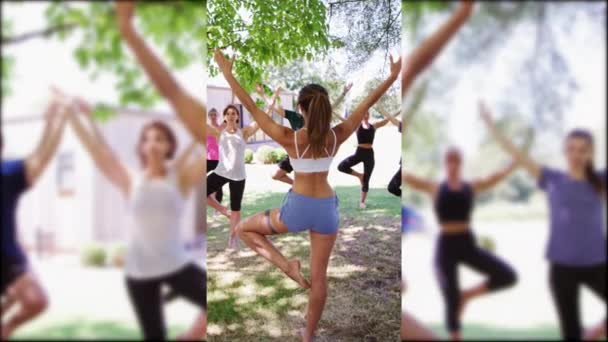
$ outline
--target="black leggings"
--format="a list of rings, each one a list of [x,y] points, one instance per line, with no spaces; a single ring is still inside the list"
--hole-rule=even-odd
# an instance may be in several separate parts
[[[166,340],[167,334],[163,310],[163,300],[161,290],[163,285],[168,285],[171,292],[180,296],[202,309],[206,310],[206,295],[207,289],[206,284],[207,280],[205,270],[193,264],[189,264],[177,272],[170,275],[151,279],[135,279],[127,277],[126,282],[128,294],[135,311],[139,325],[145,340]]]
[[[395,174],[390,181],[388,185],[388,191],[398,197],[401,197],[402,192],[401,187],[402,183],[401,166],[401,162],[398,170]]]
[[[516,274],[510,266],[490,253],[478,247],[473,233],[469,231],[464,233],[454,234],[442,234],[438,240],[435,259],[436,272],[446,309],[446,322],[449,332],[459,332],[461,327],[458,315],[461,298],[458,275],[458,264],[464,264],[479,272],[488,275],[487,287],[489,291],[496,291],[514,285],[516,281]]]
[[[207,196],[217,191],[223,187],[227,183],[229,183],[230,195],[230,206],[232,211],[240,211],[245,187],[245,180],[235,181],[221,176],[213,172],[207,178]]]
[[[606,263],[600,265],[585,267],[579,267],[565,266],[554,264],[550,265],[550,271],[549,275],[551,292],[557,311],[560,323],[562,338],[566,340],[580,340],[583,336],[583,332],[580,314],[580,288],[584,285],[588,287],[594,293],[606,302]]]
[[[375,162],[374,157],[374,153],[373,149],[369,149],[357,147],[355,154],[348,157],[341,162],[338,166],[338,170],[345,173],[349,174],[353,173],[352,167],[362,162],[364,165],[364,175],[363,179],[362,192],[368,192],[369,188],[369,181],[374,168]]]
[[[207,172],[209,172],[215,169],[219,163],[219,161],[217,160],[207,160]],[[223,198],[223,191],[221,186],[215,193],[215,197],[217,201],[221,203]]]

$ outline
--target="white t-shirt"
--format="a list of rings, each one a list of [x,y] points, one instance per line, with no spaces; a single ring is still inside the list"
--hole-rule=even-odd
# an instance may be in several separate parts
[[[246,179],[245,164],[245,155],[246,143],[242,134],[242,129],[237,129],[236,133],[231,133],[227,132],[227,129],[224,129],[219,138],[219,162],[214,172],[218,175],[234,181],[240,181]]]
[[[191,261],[190,257],[181,238],[180,229],[181,216],[185,205],[185,199],[180,192],[175,172],[171,172],[164,178],[145,179],[142,173],[133,174],[133,184],[129,200],[129,210],[131,218],[131,227],[125,265],[125,270],[128,277],[142,279],[163,276],[177,271]]]

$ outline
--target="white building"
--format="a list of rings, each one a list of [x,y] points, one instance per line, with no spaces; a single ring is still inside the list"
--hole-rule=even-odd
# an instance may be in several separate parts
[[[98,170],[68,124],[56,155],[50,163],[43,176],[35,186],[21,198],[17,215],[18,235],[21,242],[28,248],[39,248],[44,245],[44,249],[56,252],[76,252],[82,247],[90,243],[115,244],[125,243],[129,228],[124,197]],[[100,130],[115,153],[129,168],[138,169],[140,164],[134,151],[142,126],[153,120],[160,120],[169,124],[176,134],[180,151],[193,140],[174,115],[166,113],[126,110],[121,110],[112,118],[99,124]],[[3,159],[22,158],[32,151],[39,141],[44,121],[41,115],[20,116],[3,120],[4,146]],[[200,199],[204,197],[204,183],[196,195],[190,196],[181,229],[185,239],[193,238],[196,227],[202,231],[206,220],[204,206]],[[23,136],[31,136],[27,144],[16,145],[10,142],[21,141]],[[200,214],[195,215],[195,206]]]

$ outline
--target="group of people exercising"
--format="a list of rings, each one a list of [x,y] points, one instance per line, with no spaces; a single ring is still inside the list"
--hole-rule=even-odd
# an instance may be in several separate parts
[[[463,157],[459,149],[452,147],[447,150],[444,156],[446,180],[439,182],[418,177],[405,170],[402,174],[403,182],[415,190],[428,194],[433,202],[435,214],[441,230],[436,246],[435,259],[435,272],[444,301],[446,327],[452,340],[462,340],[461,319],[469,302],[475,298],[514,286],[517,281],[517,273],[507,262],[479,246],[472,228],[472,218],[475,200],[478,194],[491,189],[519,167],[524,168],[537,182],[539,188],[547,193],[549,212],[549,240],[547,248],[547,258],[549,262],[549,288],[555,304],[562,337],[568,340],[593,340],[606,336],[606,319],[585,331],[582,326],[580,311],[580,288],[587,287],[602,300],[606,301],[606,245],[604,213],[606,197],[606,171],[598,172],[593,163],[594,149],[593,136],[587,130],[577,129],[570,132],[564,140],[564,151],[567,167],[564,171],[538,164],[528,156],[524,148],[518,147],[496,126],[486,105],[480,101],[479,108],[481,117],[497,142],[514,159],[506,167],[485,178],[465,181],[461,174]],[[473,6],[473,2],[463,1],[460,7],[439,30],[421,44],[406,61],[406,66],[402,79],[402,91],[404,95],[420,69],[418,63],[428,63],[435,57],[470,16]],[[402,314],[402,340],[433,340],[439,338],[407,312]],[[476,286],[462,290],[459,285],[458,268],[463,264],[486,276],[485,280]],[[414,216],[409,208],[405,211],[410,219]],[[417,58],[426,58],[423,62]]]
[[[201,309],[190,328],[177,338],[185,340],[200,340],[206,336],[206,272],[188,251],[186,242],[181,239],[180,223],[186,201],[195,188],[201,184],[206,173],[206,153],[197,153],[197,148],[205,143],[206,129],[202,119],[206,110],[203,104],[183,90],[135,29],[133,22],[135,2],[116,2],[117,25],[121,35],[160,94],[169,101],[194,141],[177,156],[177,138],[168,124],[162,121],[148,122],[141,131],[136,147],[140,168],[130,168],[114,154],[93,119],[91,106],[81,98],[67,95],[58,89],[54,89],[53,98],[45,116],[46,123],[39,145],[28,158],[2,161],[2,340],[8,339],[18,327],[36,317],[48,307],[48,297],[31,267],[23,249],[17,240],[16,212],[21,195],[35,185],[57,149],[65,126],[69,122],[79,139],[99,170],[123,196],[127,203],[131,221],[124,268],[126,289],[143,336],[147,340],[164,340],[168,338],[163,308],[167,298],[163,290],[166,285],[170,290],[170,297],[181,297]]]

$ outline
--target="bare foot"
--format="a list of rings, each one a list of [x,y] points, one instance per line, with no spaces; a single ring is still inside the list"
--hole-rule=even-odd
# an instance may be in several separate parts
[[[176,340],[179,341],[193,341],[202,340],[202,336],[198,336],[189,331],[188,331],[176,337]]]
[[[601,338],[606,336],[606,324],[607,323],[603,322],[599,324],[586,330],[584,334],[584,340],[600,340]]]
[[[222,207],[222,209],[218,211],[222,214],[222,215],[229,219],[230,219],[231,212],[226,207]]]
[[[305,328],[301,328],[300,330],[299,328],[299,334],[302,339],[303,342],[313,342],[313,337],[309,336],[308,335]]]
[[[310,284],[302,274],[300,269],[301,267],[299,260],[291,260],[293,261],[289,261],[289,268],[287,272],[286,273],[289,277],[298,283],[302,288],[306,289],[310,288]]]

